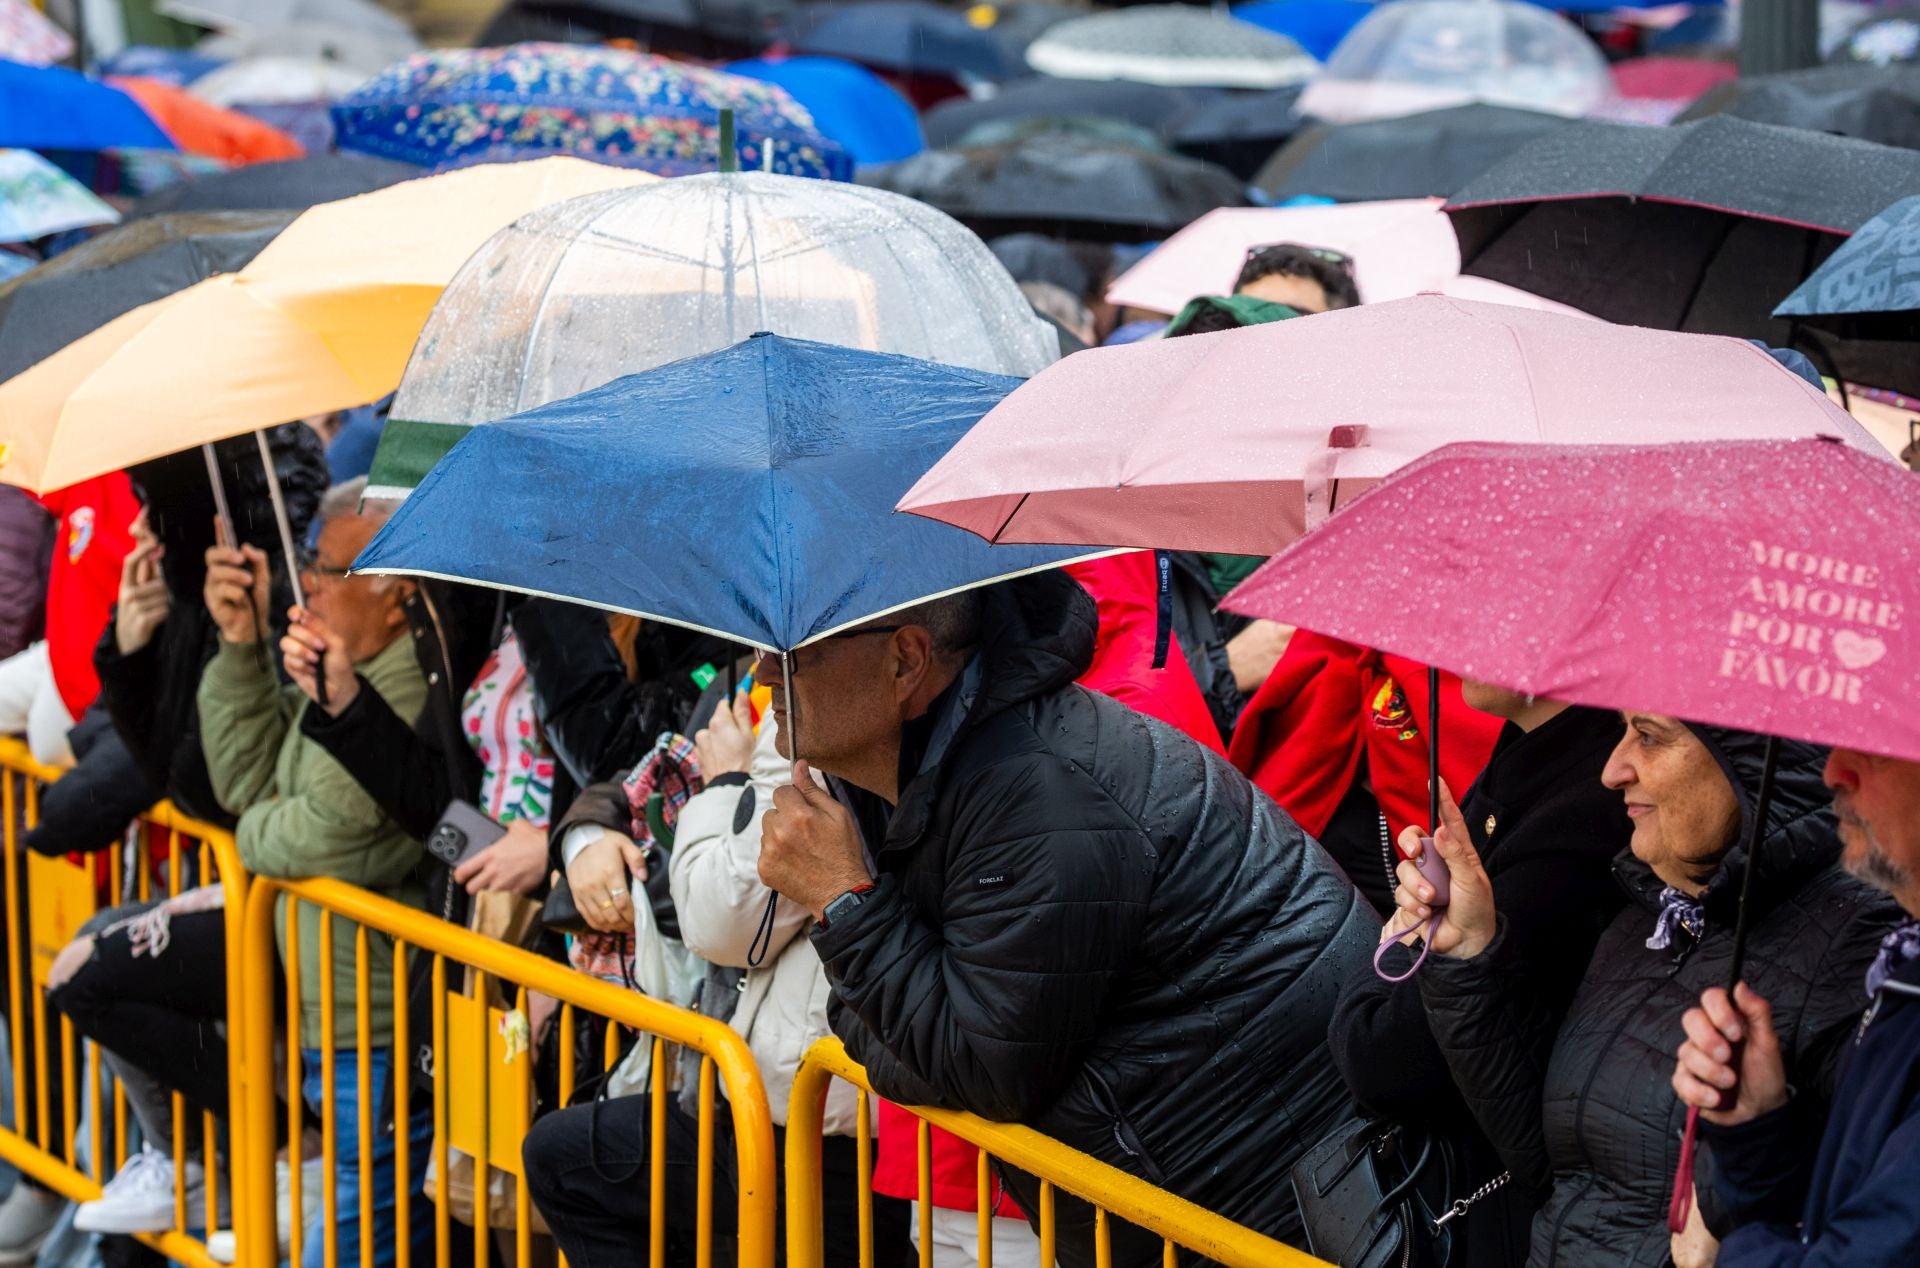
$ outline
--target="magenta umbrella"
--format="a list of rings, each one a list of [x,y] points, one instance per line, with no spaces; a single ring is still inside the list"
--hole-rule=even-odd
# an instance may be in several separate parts
[[[1900,465],[1829,440],[1623,446],[1450,445],[1399,472],[1259,570],[1225,599],[1223,606],[1404,655],[1516,690],[1597,707],[1645,710],[1737,729],[1920,761],[1920,722],[1911,705],[1920,681],[1920,483]],[[1668,1219],[1676,1233],[1686,1225],[1698,1111],[1690,1111]],[[1747,856],[1753,858],[1764,825],[1778,743],[1768,743]],[[1744,871],[1728,990],[1741,979],[1751,865]]]
[[[1827,435],[1882,453],[1869,434],[1819,391],[1743,340],[1611,325],[1577,317],[1430,295],[1225,332],[1080,352],[1048,368],[999,403],[907,493],[899,509],[949,522],[997,543],[1133,546],[1264,554],[1279,550],[1373,483],[1441,446],[1459,440],[1631,444],[1679,440],[1781,439]]]

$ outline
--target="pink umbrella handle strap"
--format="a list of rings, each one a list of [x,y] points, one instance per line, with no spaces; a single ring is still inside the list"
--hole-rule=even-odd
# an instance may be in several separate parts
[[[1376,950],[1373,960],[1373,964],[1376,974],[1383,980],[1390,983],[1402,982],[1412,977],[1419,969],[1427,957],[1431,949],[1431,940],[1441,916],[1437,911],[1429,920],[1424,934],[1421,948],[1415,960],[1408,970],[1397,976],[1386,973],[1381,967],[1381,960],[1388,948],[1394,945],[1397,940],[1382,942]]]
[[[1689,1108],[1682,1140],[1679,1160],[1674,1179],[1668,1214],[1668,1226],[1671,1233],[1677,1235],[1685,1230],[1691,1209],[1693,1168],[1700,1111],[1697,1106]]]

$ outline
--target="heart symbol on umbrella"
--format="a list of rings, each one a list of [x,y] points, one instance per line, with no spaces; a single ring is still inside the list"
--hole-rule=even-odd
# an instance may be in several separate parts
[[[1887,650],[1884,641],[1876,636],[1858,634],[1850,630],[1842,630],[1834,636],[1833,643],[1834,652],[1844,667],[1850,670],[1860,670],[1872,665],[1882,658]]]

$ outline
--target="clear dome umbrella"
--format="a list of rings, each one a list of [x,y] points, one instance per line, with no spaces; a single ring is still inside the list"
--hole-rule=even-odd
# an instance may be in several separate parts
[[[444,292],[427,321],[400,385],[371,475],[369,496],[401,498],[468,428],[601,386],[612,379],[732,345],[759,331],[1015,376],[1031,376],[1058,357],[1058,337],[1034,313],[1008,273],[977,236],[947,215],[914,200],[872,188],[763,173],[716,173],[680,178],[609,196],[591,195],[539,210],[496,234],[471,257]]]
[[[1381,5],[1345,38],[1298,102],[1298,112],[1338,124],[1452,107],[1474,101],[1568,115],[1583,115],[1607,97],[1611,83],[1603,56],[1576,26],[1555,14],[1522,0],[1395,0]]]

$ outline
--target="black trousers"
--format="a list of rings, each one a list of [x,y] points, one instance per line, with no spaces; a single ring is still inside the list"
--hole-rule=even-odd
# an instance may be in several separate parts
[[[78,1035],[94,1041],[116,1061],[185,1096],[191,1112],[209,1112],[224,1125],[228,1115],[228,1039],[220,1027],[227,1015],[225,914],[220,910],[178,913],[169,918],[166,944],[158,954],[134,955],[129,930],[114,927],[157,904],[148,901],[102,911],[81,928],[95,939],[90,957],[64,984],[47,994],[48,1005],[71,1019]],[[277,1118],[276,1142],[285,1145],[287,1120],[283,1105]]]
[[[626,1268],[644,1261],[649,1232],[649,1108],[646,1096],[632,1096],[556,1111],[535,1122],[522,1149],[530,1193],[574,1268]],[[692,1263],[695,1249],[697,1197],[697,1123],[670,1100],[667,1112],[667,1263]],[[823,1143],[825,1263],[831,1268],[858,1268],[857,1144],[851,1137],[827,1137]],[[731,1123],[722,1100],[715,1121],[714,1254],[716,1266],[733,1264],[738,1189],[731,1167]],[[911,1262],[907,1202],[875,1195],[873,1209],[876,1265],[899,1265]],[[776,1264],[785,1262],[785,1196],[782,1170],[776,1227]],[[784,1158],[784,1130],[776,1128],[775,1158]]]

